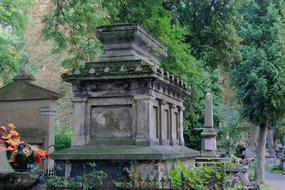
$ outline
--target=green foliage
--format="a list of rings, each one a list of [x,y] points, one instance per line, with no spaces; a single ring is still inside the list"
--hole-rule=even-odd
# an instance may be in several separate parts
[[[199,166],[194,166],[190,168],[189,168],[180,161],[178,161],[176,166],[175,169],[169,171],[168,176],[168,177],[172,182],[172,183],[178,187],[178,188],[182,186],[182,183],[183,177],[187,184],[187,187],[190,187],[196,190],[206,190],[208,189],[207,182],[208,182],[213,179],[217,179],[218,181],[222,181],[226,174],[225,170],[228,166],[226,164],[222,163],[214,163],[208,164],[200,163]]]
[[[188,35],[187,36],[186,43],[191,43],[193,55],[200,60],[204,61],[206,65],[215,68],[221,66],[226,69],[230,65],[239,60],[240,60],[241,56],[239,48],[240,38],[237,34],[236,30],[236,26],[239,22],[239,12],[240,0],[221,0],[217,1],[199,0],[181,0],[179,1],[170,2],[176,7],[177,21],[187,28]]]
[[[100,51],[101,46],[100,42],[96,39],[96,27],[107,22],[107,18],[108,16],[102,5],[100,0],[89,0],[83,1],[77,0],[69,1],[61,0],[57,0],[55,8],[53,12],[43,18],[44,27],[43,32],[45,38],[54,42],[54,53],[62,52],[63,50],[67,52],[66,59],[62,62],[62,66],[69,68],[74,68],[84,63],[94,61]]]
[[[60,188],[67,187],[67,183],[70,189],[77,189],[80,187],[84,190],[88,190],[96,188],[96,186],[101,185],[102,185],[107,176],[107,174],[100,170],[96,170],[96,164],[94,163],[88,163],[87,166],[91,167],[92,171],[86,174],[73,177],[70,178],[68,182],[65,177],[61,176],[52,176],[48,177],[47,183],[48,187],[55,188]]]
[[[284,75],[285,71],[284,52],[285,48],[284,33],[284,8],[281,1],[273,1],[247,1],[244,5],[241,11],[243,18],[243,23],[240,28],[239,33],[243,40],[241,50],[244,58],[233,68],[232,83],[242,104],[242,110],[243,116],[247,118],[252,122],[257,124],[269,122],[276,122],[284,114],[285,79]]]
[[[63,176],[49,176],[47,179],[47,185],[51,187],[64,187],[66,183],[66,178]]]
[[[23,58],[26,54],[23,49],[23,36],[25,28],[25,24],[27,19],[27,11],[28,11],[32,1],[30,0],[2,0],[0,3],[0,61],[1,59],[0,66],[0,78],[6,83],[11,81],[15,75],[19,72],[20,68],[20,63]]]
[[[241,117],[239,108],[237,106],[233,106],[225,104],[220,104],[217,111],[219,115],[218,117],[220,120],[220,122],[218,130],[218,134],[220,137],[219,143],[221,146],[221,150],[226,150],[226,154],[229,155],[234,153],[236,148],[237,143],[240,141],[240,134],[244,129],[239,125],[241,122]]]
[[[186,97],[185,105],[185,137],[187,146],[197,149],[200,145],[200,132],[194,129],[203,127],[203,119],[204,99],[206,92],[212,92],[218,96],[221,92],[221,87],[218,80],[218,72],[215,70],[207,68],[203,62],[197,60],[192,54],[192,47],[189,43],[185,43],[189,34],[187,28],[181,25],[173,23],[173,19],[175,16],[168,8],[164,0],[155,1],[149,0],[142,1],[130,0],[124,0],[117,4],[115,3],[111,4],[117,6],[117,15],[112,16],[112,22],[124,22],[137,23],[141,25],[164,45],[168,51],[168,57],[162,61],[162,67],[173,74],[179,77],[191,85],[192,92],[190,96]],[[217,104],[218,99],[215,95]]]
[[[71,146],[72,129],[70,128],[66,128],[56,127],[55,140],[55,151],[57,151],[68,148]]]
[[[276,174],[280,175],[284,175],[283,166],[282,165],[282,161],[279,165],[275,165],[267,168],[266,169],[267,172]]]
[[[185,80],[188,80],[190,76],[196,77],[200,73],[197,67],[195,58],[191,54],[190,48],[189,44],[183,42],[185,38],[186,32],[184,28],[179,26],[173,27],[171,23],[171,13],[164,6],[163,0],[159,0],[155,1],[149,0],[140,1],[134,0],[125,0],[117,5],[118,15],[113,15],[112,22],[119,22],[136,23],[141,25],[151,34],[155,37],[167,48],[168,52],[168,56],[162,63],[164,68],[170,72],[180,77]]]

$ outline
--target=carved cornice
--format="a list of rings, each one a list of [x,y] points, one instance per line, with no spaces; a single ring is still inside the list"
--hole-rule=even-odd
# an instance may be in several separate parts
[[[83,83],[90,81],[94,84],[99,81],[122,80],[140,80],[139,87],[142,88],[149,88],[149,81],[153,81],[161,87],[167,90],[168,92],[161,92],[166,94],[170,92],[169,91],[177,93],[178,91],[183,92],[183,95],[190,93],[190,87],[188,86],[179,79],[170,74],[162,69],[155,66],[151,66],[142,60],[134,60],[132,61],[104,62],[86,63],[84,68],[78,68],[69,73],[63,74],[62,77],[64,81],[69,82],[76,85],[82,86]],[[121,86],[126,86],[125,89],[127,88],[126,84],[120,85]],[[147,81],[141,80],[143,79],[147,79]],[[175,94],[180,96],[181,94]]]

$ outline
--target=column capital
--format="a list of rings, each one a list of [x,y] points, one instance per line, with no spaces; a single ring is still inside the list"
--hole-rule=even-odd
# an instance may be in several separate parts
[[[180,111],[184,111],[185,109],[185,107],[183,106],[177,106],[179,112]]]
[[[168,103],[170,108],[173,109],[177,108],[177,105],[176,105],[172,103]]]
[[[88,98],[86,97],[75,97],[71,99],[73,101],[71,102],[78,103],[85,103],[86,102]]]
[[[153,96],[147,95],[135,95],[134,98],[136,100],[154,100],[155,98]]]
[[[165,100],[159,99],[158,98],[158,102],[162,105],[168,104],[167,103]]]
[[[52,116],[56,115],[57,112],[56,109],[49,107],[43,107],[41,108],[40,109],[40,115],[43,116]]]

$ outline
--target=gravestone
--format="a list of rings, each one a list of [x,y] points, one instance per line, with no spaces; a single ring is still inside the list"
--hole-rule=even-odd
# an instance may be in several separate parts
[[[216,136],[217,134],[214,128],[213,113],[213,108],[212,95],[211,93],[207,93],[205,97],[205,118],[204,128],[201,134],[202,139],[201,140],[201,149],[200,156],[195,159],[197,163],[202,162],[214,162],[222,160],[218,155],[217,153],[217,149]]]
[[[216,133],[214,129],[213,114],[213,110],[212,95],[211,93],[207,93],[205,99],[205,127],[201,133],[202,139],[201,156],[204,157],[215,157],[217,156],[216,152],[217,148],[216,141]]]
[[[157,176],[161,177],[166,174],[169,168],[173,168],[176,160],[182,160],[189,165],[193,163],[198,152],[184,146],[183,129],[183,98],[190,93],[190,88],[184,82],[160,68],[160,60],[167,55],[166,50],[161,44],[149,35],[139,26],[130,24],[97,27],[97,36],[104,46],[104,53],[98,62],[86,63],[83,68],[77,68],[73,72],[64,74],[62,78],[73,85],[73,125],[72,148],[54,153],[52,157],[56,160],[57,172],[69,176],[82,174],[86,170],[86,163],[94,162],[112,175],[123,173],[125,167],[130,168],[141,176]]]
[[[271,124],[268,128],[267,141],[268,151],[269,155],[268,156],[272,158],[275,158],[276,157],[275,146],[274,148],[274,144],[273,133]]]
[[[256,134],[255,128],[253,128],[249,126],[246,127],[248,127],[247,131],[246,144],[246,148],[245,155],[246,153],[246,158],[254,158],[255,156],[256,148],[255,143],[256,145],[255,140],[255,132]]]
[[[0,125],[7,125],[12,122],[17,128],[17,130],[20,134],[22,139],[26,140],[29,144],[37,146],[52,153],[54,149],[54,134],[55,136],[54,127],[54,117],[56,113],[55,106],[55,101],[62,96],[57,93],[33,84],[34,78],[28,75],[24,72],[21,72],[21,74],[14,78],[14,82],[0,89]],[[49,160],[47,165],[44,167],[53,168],[53,161]]]
[[[283,139],[283,148],[281,158],[281,162],[283,171],[285,171],[285,132],[284,130]],[[283,122],[283,127],[285,127],[285,125]]]

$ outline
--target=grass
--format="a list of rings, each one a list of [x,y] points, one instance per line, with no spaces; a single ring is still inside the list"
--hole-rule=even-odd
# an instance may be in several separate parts
[[[269,186],[265,185],[262,184],[260,188],[260,190],[271,190],[271,188]],[[242,187],[236,187],[234,188],[229,188],[226,190],[242,190]]]
[[[271,190],[270,187],[269,187],[265,185],[261,185],[260,190]]]
[[[279,166],[275,166],[268,168],[266,168],[266,170],[267,172],[276,174],[283,175],[285,174],[280,164]]]

